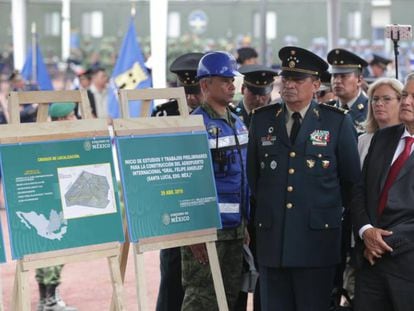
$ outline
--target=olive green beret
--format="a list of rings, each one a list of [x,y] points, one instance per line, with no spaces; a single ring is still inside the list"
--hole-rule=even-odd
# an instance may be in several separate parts
[[[49,108],[49,113],[50,117],[57,118],[61,117],[65,117],[71,113],[74,109],[75,107],[75,103],[68,102],[66,103],[53,103]]]

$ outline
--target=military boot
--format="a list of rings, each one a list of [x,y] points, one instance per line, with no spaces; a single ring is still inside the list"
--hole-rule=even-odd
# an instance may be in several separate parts
[[[38,311],[44,311],[44,309],[46,298],[46,286],[43,284],[38,283],[39,291],[39,302],[36,309]]]
[[[56,294],[56,289],[57,285],[48,285],[47,287],[46,285],[47,292],[47,296],[44,307],[43,311],[77,311],[77,309],[73,307],[66,306],[65,302],[58,296]]]

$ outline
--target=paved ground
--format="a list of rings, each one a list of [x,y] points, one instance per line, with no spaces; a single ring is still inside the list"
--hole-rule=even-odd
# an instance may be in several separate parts
[[[109,310],[112,291],[110,280],[108,265],[106,259],[100,259],[98,260],[69,264],[64,267],[62,275],[62,284],[59,286],[61,295],[67,303],[69,305],[77,307],[79,311],[96,311]],[[6,216],[5,210],[1,210],[0,214],[6,246],[7,263],[0,266],[4,305],[6,311],[10,309],[10,303],[15,273],[15,262],[11,260],[10,252],[8,244],[8,238]],[[148,298],[150,310],[155,310],[155,306],[159,283],[159,253],[158,252],[149,252],[145,254],[146,279],[148,290]],[[132,251],[130,250],[127,267],[126,278],[124,287],[126,304],[128,310],[137,310],[136,287],[134,268],[134,263]],[[30,279],[32,310],[35,310],[38,299],[37,285],[32,271]],[[251,310],[250,302],[248,310]]]

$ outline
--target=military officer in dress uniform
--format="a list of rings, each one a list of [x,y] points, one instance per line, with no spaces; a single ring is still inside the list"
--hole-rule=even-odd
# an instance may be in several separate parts
[[[365,79],[368,83],[372,83],[373,82],[377,79],[383,77],[385,77],[387,70],[388,65],[392,62],[392,60],[384,57],[377,54],[373,54],[372,59],[369,63],[369,65],[363,73]]]
[[[369,106],[368,99],[362,89],[363,82],[363,72],[366,68],[368,64],[366,61],[357,55],[344,49],[333,49],[328,53],[327,58],[328,62],[331,66],[332,80],[333,90],[338,99],[336,105],[341,108],[347,110],[352,119],[358,134],[365,132],[363,125],[367,117]],[[342,258],[341,263],[338,268],[337,274],[335,280],[335,285],[336,291],[344,287],[348,287],[343,281],[343,272],[347,270],[346,275],[352,276],[352,268],[349,264],[352,252],[352,231],[350,215],[349,213],[350,209],[348,208],[344,210],[342,228]],[[353,281],[347,279],[345,283],[353,284]]]
[[[281,104],[270,105],[257,109],[252,116],[249,133],[247,168],[249,186],[256,201],[254,216],[256,231],[257,257],[259,263],[262,310],[282,311],[328,311],[336,266],[340,260],[342,206],[348,198],[348,191],[360,177],[360,169],[358,161],[357,136],[350,117],[344,111],[332,106],[317,103],[313,98],[320,85],[320,74],[328,69],[327,63],[314,53],[298,47],[288,46],[279,50],[279,57],[282,61]]]
[[[248,128],[249,126],[251,114],[253,110],[269,104],[271,100],[271,94],[273,87],[274,77],[277,76],[277,71],[266,66],[260,65],[244,65],[239,68],[239,72],[244,75],[244,78],[241,91],[243,95],[243,98],[235,108],[234,111],[243,121]]]
[[[180,247],[177,248],[164,249],[160,251],[160,263],[161,277],[156,309],[158,311],[180,311],[184,295],[181,280],[181,256]],[[196,78],[198,63],[204,54],[200,53],[187,53],[177,58],[170,66],[170,71],[176,74],[179,86],[184,86],[188,108],[190,112],[199,106],[202,100],[202,96],[200,90],[199,83]],[[162,116],[179,115],[178,104],[175,99],[157,107],[157,109],[153,112],[153,116]]]
[[[188,108],[190,113],[201,104],[202,98],[199,83],[196,78],[197,67],[200,60],[204,54],[202,53],[192,52],[180,56],[172,62],[169,70],[177,75],[177,86],[184,86]],[[176,100],[172,100],[168,102],[160,105],[153,111],[152,116],[179,115],[178,104]]]
[[[338,99],[337,102],[337,106],[347,110],[353,121],[358,133],[364,132],[362,124],[366,119],[368,110],[368,99],[362,90],[363,78],[362,73],[364,69],[368,64],[366,61],[357,55],[344,49],[337,48],[330,51],[327,56],[328,62],[331,66],[332,82],[333,90]]]

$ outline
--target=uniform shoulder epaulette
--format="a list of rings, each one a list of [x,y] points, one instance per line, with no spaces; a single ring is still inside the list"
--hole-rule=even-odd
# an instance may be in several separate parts
[[[260,113],[264,111],[272,110],[276,110],[281,109],[281,104],[279,103],[273,103],[275,104],[271,104],[260,107],[253,110],[252,109],[252,114]]]
[[[318,105],[320,106],[319,107],[329,110],[334,111],[341,114],[347,114],[348,112],[348,110],[344,109],[343,108],[334,106],[327,103],[322,103]]]

